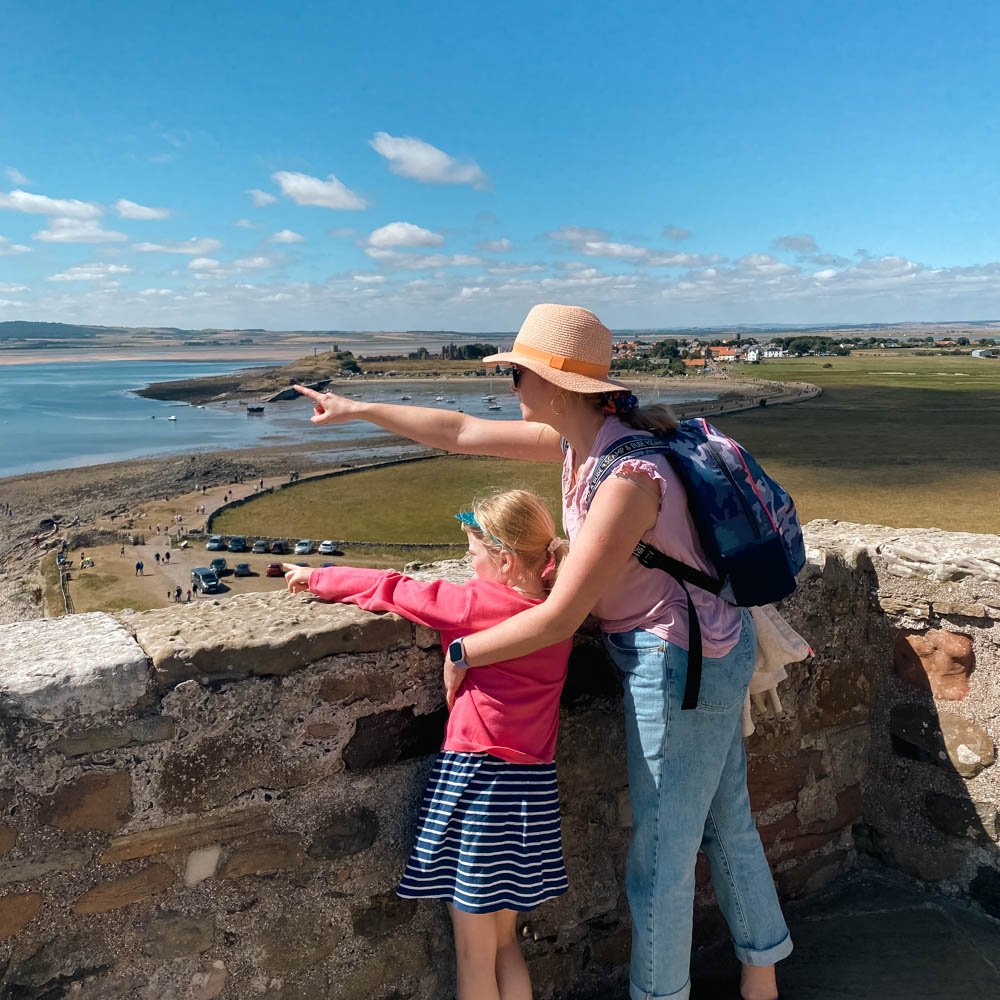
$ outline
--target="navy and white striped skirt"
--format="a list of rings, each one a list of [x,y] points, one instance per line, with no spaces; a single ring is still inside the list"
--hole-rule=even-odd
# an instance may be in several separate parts
[[[567,890],[568,882],[562,854],[558,793],[555,764],[515,764],[487,755],[444,751],[439,754],[424,795],[414,847],[396,893],[405,898],[431,898],[448,900],[458,909],[471,913],[489,913],[504,909],[527,911]]]

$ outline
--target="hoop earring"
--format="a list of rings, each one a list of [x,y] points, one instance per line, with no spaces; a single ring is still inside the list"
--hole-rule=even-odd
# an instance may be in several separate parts
[[[559,395],[550,399],[550,407],[554,415],[562,415],[565,411],[565,405],[567,401],[567,398],[564,392],[560,391]],[[561,398],[563,402],[563,408],[557,410],[554,405],[556,398]]]

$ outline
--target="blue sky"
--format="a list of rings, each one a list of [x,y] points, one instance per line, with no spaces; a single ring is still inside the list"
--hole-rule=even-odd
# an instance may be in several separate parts
[[[0,2],[3,85],[0,91],[0,318],[136,325],[342,329],[511,330],[536,301],[583,303],[616,328],[759,323],[877,322],[1000,318],[1000,98],[995,53],[1000,7],[983,3],[867,2],[545,3],[339,3],[175,2],[152,11],[132,2]]]

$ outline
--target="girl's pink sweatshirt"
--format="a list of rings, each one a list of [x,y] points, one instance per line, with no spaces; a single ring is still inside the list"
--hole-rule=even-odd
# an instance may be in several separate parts
[[[483,752],[514,763],[548,763],[554,761],[560,695],[565,680],[572,640],[568,639],[519,658],[468,669],[449,718],[442,750],[471,753]],[[309,590],[324,600],[353,604],[370,611],[390,611],[440,632],[443,651],[454,640],[488,628],[540,602],[498,583],[474,579],[461,585],[445,581],[419,582],[396,572],[336,566],[316,569],[310,575]]]

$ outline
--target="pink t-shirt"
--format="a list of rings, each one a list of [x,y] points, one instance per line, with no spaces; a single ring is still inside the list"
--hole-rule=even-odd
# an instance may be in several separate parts
[[[572,639],[566,639],[521,657],[469,669],[448,719],[442,750],[488,754],[513,763],[552,763],[557,739],[560,695],[566,678]],[[475,578],[459,585],[446,581],[418,582],[397,572],[337,566],[312,570],[309,591],[326,600],[353,604],[370,611],[392,611],[440,632],[444,650],[454,640],[488,628],[542,602],[498,583]]]
[[[689,640],[686,599],[681,585],[662,570],[644,567],[632,557],[618,582],[603,596],[593,610],[604,631],[615,634],[641,628],[687,650]],[[647,476],[655,481],[660,490],[660,511],[655,525],[641,539],[669,556],[709,573],[715,573],[701,546],[688,509],[684,488],[665,456],[652,455],[622,460],[618,469]],[[588,457],[574,480],[577,458],[570,447],[565,452],[562,479],[564,529],[572,542],[585,520],[583,502],[592,473],[599,459],[619,439],[635,435],[653,436],[630,428],[615,416],[608,416],[599,432]],[[738,640],[742,625],[742,610],[697,587],[688,584],[701,626],[703,655],[718,658],[729,652]]]

